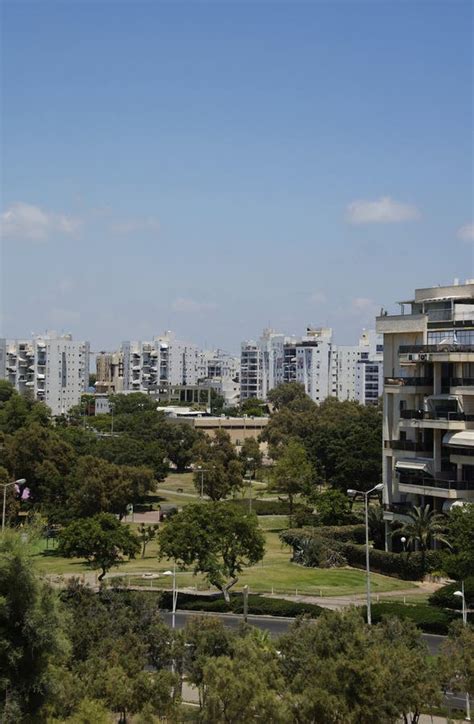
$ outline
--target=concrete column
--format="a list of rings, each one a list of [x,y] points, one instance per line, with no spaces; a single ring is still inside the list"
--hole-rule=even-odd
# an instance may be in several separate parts
[[[457,481],[460,482],[462,481],[463,466],[461,463],[457,463]]]
[[[435,362],[433,365],[433,374],[434,380],[433,391],[434,395],[438,395],[442,393],[441,376],[441,363]]]
[[[433,430],[433,451],[434,469],[435,473],[441,471],[441,434],[445,432],[441,430]]]

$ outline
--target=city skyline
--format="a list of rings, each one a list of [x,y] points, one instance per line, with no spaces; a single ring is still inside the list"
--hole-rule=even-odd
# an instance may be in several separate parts
[[[29,336],[46,328],[71,331],[75,339],[91,338],[92,348],[114,348],[122,339],[146,339],[169,328],[199,344],[237,352],[241,339],[256,337],[267,326],[293,335],[310,324],[333,327],[339,342],[354,343],[361,328],[373,328],[375,315],[415,288],[473,278],[472,141],[472,3],[453,3],[322,3],[294,6],[257,4],[142,5],[140,14],[127,4],[91,4],[3,3],[3,180],[2,337]]]

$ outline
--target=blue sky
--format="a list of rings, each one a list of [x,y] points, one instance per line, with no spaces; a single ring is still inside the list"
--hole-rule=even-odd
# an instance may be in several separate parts
[[[411,295],[414,288],[473,277],[473,78],[472,3],[467,1],[319,2],[12,2],[3,2],[2,101],[2,202],[3,222],[2,291],[3,336],[24,336],[50,328],[71,331],[76,338],[90,338],[94,349],[112,348],[125,339],[143,339],[171,328],[181,338],[237,351],[242,338],[255,338],[267,324],[287,333],[299,333],[309,324],[333,325],[339,343],[353,342],[379,309]]]

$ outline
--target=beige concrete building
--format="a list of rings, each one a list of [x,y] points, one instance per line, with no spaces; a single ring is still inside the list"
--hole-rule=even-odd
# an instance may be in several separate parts
[[[383,314],[377,318],[377,331],[383,335],[384,359],[383,481],[387,544],[390,548],[390,527],[393,520],[402,519],[411,506],[428,504],[437,511],[447,511],[452,506],[474,501],[474,280],[464,284],[415,290],[414,298],[400,303],[400,315]]]

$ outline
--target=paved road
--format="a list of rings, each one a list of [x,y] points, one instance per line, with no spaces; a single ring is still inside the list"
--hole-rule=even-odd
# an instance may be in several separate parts
[[[248,615],[248,623],[258,628],[269,631],[272,636],[276,637],[285,633],[294,619],[289,618],[266,616],[256,616]],[[192,617],[197,615],[206,616],[211,615],[216,616],[221,619],[225,626],[235,629],[239,627],[243,620],[242,615],[228,614],[211,614],[195,611],[176,611],[176,626],[178,629],[183,628],[187,620]],[[426,643],[431,654],[436,654],[445,638],[444,636],[429,634],[422,635]],[[162,616],[168,625],[171,625],[172,615],[170,612],[162,612]]]

